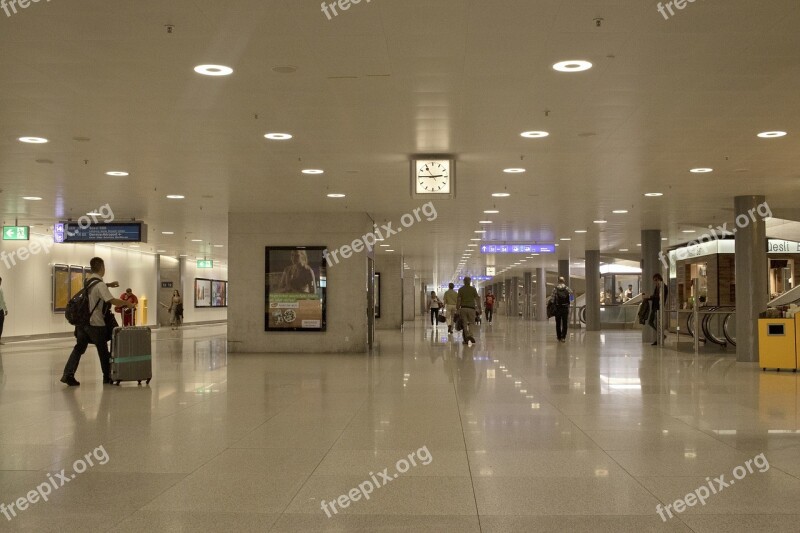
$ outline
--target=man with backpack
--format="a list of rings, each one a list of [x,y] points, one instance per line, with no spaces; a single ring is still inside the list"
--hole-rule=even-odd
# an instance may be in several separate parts
[[[557,336],[559,342],[566,342],[568,324],[568,320],[570,304],[570,297],[574,292],[566,285],[564,277],[558,277],[558,283],[552,293],[551,298],[555,305],[555,313]]]
[[[85,352],[89,344],[94,344],[97,348],[102,370],[104,384],[111,384],[110,354],[108,347],[109,334],[107,330],[105,314],[109,313],[112,305],[127,308],[134,308],[135,304],[130,301],[125,301],[113,297],[108,289],[119,287],[119,282],[105,283],[102,279],[105,273],[105,268],[103,259],[96,257],[90,260],[91,275],[84,282],[84,289],[71,299],[67,307],[66,317],[75,327],[76,343],[65,366],[61,382],[69,386],[80,386],[74,376],[79,364],[81,357]]]

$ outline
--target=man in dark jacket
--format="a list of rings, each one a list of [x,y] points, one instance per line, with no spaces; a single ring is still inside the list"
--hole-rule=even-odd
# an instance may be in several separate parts
[[[650,310],[649,325],[656,331],[656,335],[658,335],[658,329],[656,321],[660,315],[660,310],[662,298],[661,293],[663,286],[663,300],[666,304],[668,297],[669,288],[664,282],[663,278],[660,273],[653,274],[654,287],[654,291],[650,298]],[[658,345],[658,338],[652,345]],[[665,334],[663,338],[667,338]]]
[[[555,313],[557,337],[559,342],[566,342],[568,324],[568,320],[570,304],[570,297],[574,292],[566,285],[564,277],[558,277],[558,283],[552,293],[551,298],[557,308]]]

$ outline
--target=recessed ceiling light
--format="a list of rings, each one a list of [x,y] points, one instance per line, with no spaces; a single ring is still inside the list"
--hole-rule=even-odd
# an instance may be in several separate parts
[[[25,200],[33,201],[37,201],[42,200],[42,197],[34,196],[23,196],[25,197],[21,197]]]
[[[520,134],[522,137],[529,138],[541,138],[549,136],[549,133],[545,131],[527,131]]]
[[[587,232],[587,230],[575,230],[575,233],[580,234],[588,233]]]
[[[390,249],[388,249],[384,251],[388,252],[393,252],[396,250]]]
[[[584,71],[589,69],[593,66],[591,62],[583,60],[570,60],[566,61],[562,61],[555,64],[552,67],[554,70],[562,72],[575,72]]]
[[[469,240],[474,241],[482,241],[482,238],[472,238]]]
[[[92,211],[85,214],[88,216],[102,216],[102,214],[98,212],[94,211]]]
[[[697,232],[694,230],[682,230],[682,233],[688,233],[686,234],[695,233]]]
[[[615,214],[627,214],[628,212],[628,210],[615,210],[611,212]]]
[[[480,245],[476,244],[468,244],[469,247],[477,247]]]
[[[194,67],[194,71],[200,74],[208,76],[225,76],[229,75],[233,73],[233,69],[229,67],[221,65],[212,65],[208,64],[206,65],[199,65]]]
[[[767,132],[762,132],[758,134],[758,137],[763,138],[775,138],[782,137],[787,135],[787,132],[783,131],[765,131]]]
[[[531,255],[535,256],[539,256],[541,254],[538,253],[536,253]]]
[[[216,245],[212,245],[216,248],[221,248],[225,246],[221,244],[214,244]]]
[[[345,194],[337,193],[331,193],[326,195],[328,196],[326,197],[333,198],[343,198],[347,196]]]
[[[690,170],[691,173],[708,173],[713,172],[713,168],[704,168],[700,167],[702,168],[695,168]]]
[[[663,193],[653,192],[649,192],[651,193],[645,193],[644,196],[649,197],[659,197],[663,196]]]
[[[390,247],[390,245],[382,244],[378,246],[383,247],[388,247],[386,248]]]
[[[493,193],[492,196],[495,197],[509,197],[510,195],[510,193]]]
[[[175,233],[171,231],[162,231],[161,233],[164,235],[172,235]]]
[[[594,220],[593,223],[598,224],[604,224],[608,222],[605,220]]]
[[[635,246],[640,247],[642,246],[641,243],[639,243]]]
[[[507,168],[502,171],[505,173],[512,173],[510,174],[518,173],[522,173],[526,172],[526,169],[520,168]]]
[[[166,198],[171,199],[183,199],[186,197],[182,195],[167,195]]]
[[[499,210],[486,210],[482,212],[485,214],[499,214]]]
[[[618,251],[623,252],[627,252],[630,250],[628,249],[621,249]]]
[[[292,135],[287,133],[267,133],[264,137],[270,140],[287,140],[292,139]]]
[[[19,141],[24,143],[37,144],[43,144],[49,142],[48,139],[39,137],[29,137],[25,136],[27,137],[22,137],[18,138]]]
[[[665,237],[661,237],[663,238],[660,240],[665,241],[666,241],[669,239]]]
[[[317,169],[305,169],[301,171],[304,174],[311,174],[309,175],[323,174],[325,170]]]
[[[474,232],[474,233],[479,234],[484,234],[487,232],[484,230],[477,230],[475,231]]]
[[[560,238],[561,241],[571,241],[571,238]]]
[[[120,177],[124,177],[129,175],[129,173],[124,171],[109,171],[105,174],[109,176]]]
[[[200,239],[192,239],[191,243],[192,242],[202,242],[202,240]]]
[[[478,222],[480,224],[491,224],[494,222],[492,221],[487,220],[483,220]]]

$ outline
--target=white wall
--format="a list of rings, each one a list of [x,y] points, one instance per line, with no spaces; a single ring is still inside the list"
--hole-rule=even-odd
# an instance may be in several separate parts
[[[156,260],[155,256],[121,248],[95,244],[52,244],[52,236],[33,234],[30,241],[0,241],[0,252],[10,253],[30,246],[34,242],[39,242],[42,248],[37,254],[31,255],[24,261],[17,260],[15,264],[0,261],[0,275],[3,279],[2,286],[9,311],[5,321],[3,337],[46,334],[68,333],[73,330],[62,314],[52,313],[52,280],[53,264],[88,266],[92,257],[99,256],[105,260],[106,271],[105,282],[119,281],[121,287],[110,291],[118,297],[127,287],[131,287],[140,300],[144,297],[148,298],[150,310],[148,324],[155,324],[154,307],[156,291]],[[49,253],[44,251],[49,247]]]
[[[326,246],[332,251],[372,231],[372,222],[366,214],[300,213],[289,214],[259,213],[231,213],[228,220],[229,242],[229,340],[240,344],[235,349],[240,352],[261,353],[275,352],[290,353],[320,353],[353,352],[362,353],[367,351],[367,322],[366,311],[367,260],[366,252],[358,253],[327,269],[327,330],[323,332],[265,332],[265,246]]]
[[[201,278],[228,281],[228,270],[227,266],[224,267],[218,266],[216,262],[214,268],[210,269],[197,269],[196,262],[188,259],[183,261],[183,268],[182,272],[183,286],[181,293],[183,295],[184,307],[184,324],[200,322],[219,321],[227,320],[228,312],[228,308],[194,308],[194,282],[195,278]],[[228,287],[229,302],[231,285],[229,282]]]

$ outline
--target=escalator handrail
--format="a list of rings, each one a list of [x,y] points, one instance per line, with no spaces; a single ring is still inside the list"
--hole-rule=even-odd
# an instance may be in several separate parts
[[[718,338],[712,334],[709,330],[709,325],[711,318],[715,315],[707,314],[702,317],[701,323],[702,331],[706,339],[707,339],[713,343],[722,346],[726,346],[727,343],[723,340]],[[715,311],[720,308],[717,306],[712,306],[707,308],[708,311]]]
[[[725,337],[729,344],[735,347],[736,345],[736,338],[731,336],[729,332],[728,324],[730,319],[735,316],[735,307],[732,312],[726,315],[723,321],[723,333]]]

